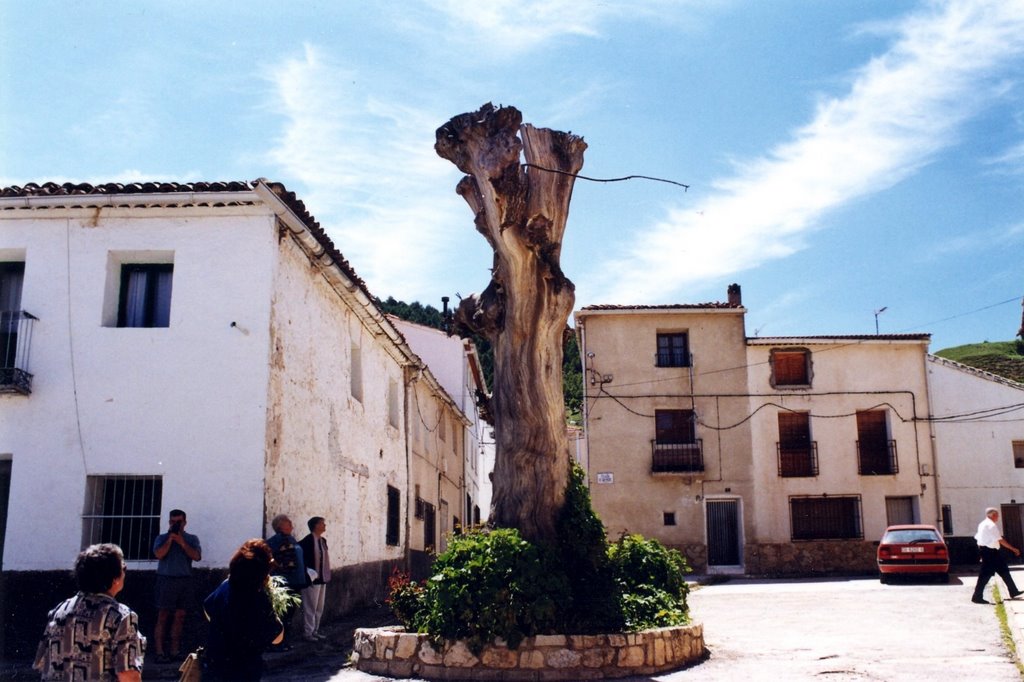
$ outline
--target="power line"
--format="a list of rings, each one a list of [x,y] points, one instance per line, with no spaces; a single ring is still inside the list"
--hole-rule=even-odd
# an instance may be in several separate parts
[[[556,169],[552,169],[529,163],[523,163],[521,167],[528,168],[535,168],[542,171],[569,176],[579,179],[588,181],[604,183],[619,182],[634,179],[642,179],[670,184],[683,187],[685,191],[689,189],[689,185],[672,180],[656,177],[644,175],[632,175],[616,178],[606,178],[608,179],[595,178]]]

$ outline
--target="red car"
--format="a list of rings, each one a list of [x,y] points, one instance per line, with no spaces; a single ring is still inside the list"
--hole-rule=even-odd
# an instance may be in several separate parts
[[[948,580],[949,570],[949,556],[947,547],[941,534],[935,527],[928,525],[894,525],[887,528],[878,546],[877,553],[877,561],[881,583],[888,583],[894,575],[931,575],[944,582]]]

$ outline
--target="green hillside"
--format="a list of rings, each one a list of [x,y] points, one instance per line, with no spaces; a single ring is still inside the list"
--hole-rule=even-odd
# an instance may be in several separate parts
[[[985,342],[954,347],[935,352],[935,355],[948,359],[1019,382],[1024,383],[1024,341],[1019,339],[1014,341],[996,342]]]

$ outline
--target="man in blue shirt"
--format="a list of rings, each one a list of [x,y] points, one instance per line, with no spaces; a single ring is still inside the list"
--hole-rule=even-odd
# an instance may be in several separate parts
[[[197,536],[183,532],[187,522],[186,512],[174,508],[169,514],[169,531],[156,537],[153,544],[153,553],[158,558],[156,592],[156,603],[158,614],[154,635],[157,661],[162,662],[178,658],[181,653],[181,639],[187,610],[195,601],[192,573],[192,562],[201,560],[201,545]],[[164,646],[167,623],[173,613],[170,637],[170,656],[166,655]]]

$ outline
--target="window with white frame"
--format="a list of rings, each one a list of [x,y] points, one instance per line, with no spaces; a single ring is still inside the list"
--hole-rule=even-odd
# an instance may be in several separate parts
[[[151,552],[152,542],[160,532],[162,492],[162,476],[117,475],[113,476],[87,476],[86,495],[83,517],[82,547],[99,543],[112,543],[120,546],[127,560],[154,560]]]

